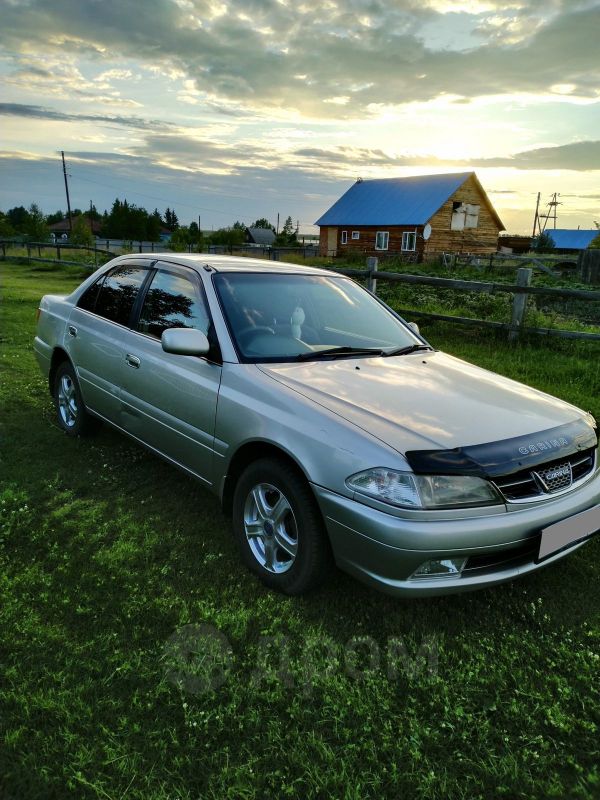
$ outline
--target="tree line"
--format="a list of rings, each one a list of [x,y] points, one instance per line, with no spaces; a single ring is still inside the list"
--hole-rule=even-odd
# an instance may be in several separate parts
[[[88,210],[74,209],[71,213],[72,226],[68,239],[73,244],[92,245],[95,238],[91,229],[90,221],[98,223],[98,234],[100,238],[158,242],[167,234],[170,238],[170,245],[177,250],[185,250],[191,245],[199,248],[209,244],[223,245],[231,247],[245,242],[247,226],[238,221],[229,226],[208,233],[200,230],[196,222],[182,226],[174,209],[168,208],[162,213],[156,208],[152,212],[127,201],[116,198],[109,212],[99,213],[93,204]],[[27,210],[24,206],[13,207],[6,212],[0,211],[0,238],[27,238],[31,241],[47,241],[51,239],[50,225],[60,222],[67,222],[67,213],[61,210],[46,216],[34,202]],[[281,230],[276,236],[275,246],[298,246],[298,225],[294,226],[291,216],[288,216]],[[250,227],[271,229],[276,234],[274,226],[265,218],[258,218]]]

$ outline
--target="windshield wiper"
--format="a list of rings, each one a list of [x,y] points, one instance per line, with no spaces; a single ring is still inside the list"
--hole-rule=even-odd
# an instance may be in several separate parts
[[[317,350],[301,353],[296,356],[296,360],[302,361],[339,356],[364,355],[382,355],[383,351],[379,348],[369,348],[345,346],[337,346],[321,350]]]
[[[386,357],[389,356],[403,355],[412,353],[421,350],[433,350],[433,348],[428,345],[423,344],[419,343],[416,343],[411,345],[383,350],[382,349],[381,354]]]

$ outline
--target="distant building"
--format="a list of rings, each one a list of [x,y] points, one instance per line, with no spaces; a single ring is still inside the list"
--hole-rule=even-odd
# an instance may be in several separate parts
[[[68,237],[70,233],[69,219],[67,218],[63,220],[52,224],[48,226],[49,230],[57,238],[64,236]],[[86,224],[94,236],[99,236],[101,228],[101,220],[91,219],[88,214],[82,214],[83,218]],[[74,226],[80,215],[71,217]]]
[[[458,252],[482,254],[497,252],[499,233],[504,226],[475,174],[470,173],[413,176],[415,177],[366,180],[359,179],[315,224],[320,227],[320,254],[324,256],[340,256],[353,253],[369,255],[412,255],[417,261],[445,252]]]
[[[501,234],[498,240],[498,248],[500,252],[504,251],[516,254],[522,254],[530,252],[532,250],[534,242],[532,236],[509,234]]]
[[[274,244],[276,236],[272,229],[268,228],[263,228],[254,227],[250,228],[246,228],[246,243],[258,245],[265,247],[269,247]]]
[[[587,249],[593,240],[600,234],[600,230],[596,229],[579,229],[575,230],[565,229],[553,229],[545,231],[547,235],[551,238],[554,244],[555,250],[564,253],[575,253]]]

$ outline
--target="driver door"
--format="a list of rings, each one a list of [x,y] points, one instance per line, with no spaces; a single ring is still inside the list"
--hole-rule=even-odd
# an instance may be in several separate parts
[[[213,481],[214,434],[216,411],[222,368],[214,352],[207,357],[176,355],[163,352],[160,337],[165,329],[175,327],[193,327],[210,336],[211,318],[199,277],[192,269],[159,262],[146,292],[135,328],[127,332],[121,399],[122,425],[126,431],[193,473],[209,485]]]

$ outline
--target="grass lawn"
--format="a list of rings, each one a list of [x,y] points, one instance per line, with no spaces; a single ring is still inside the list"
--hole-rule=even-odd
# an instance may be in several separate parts
[[[66,293],[80,281],[77,270],[2,264],[0,510],[0,798],[26,800],[73,797],[153,800],[247,798],[600,798],[600,538],[538,574],[488,591],[446,598],[400,601],[389,599],[337,572],[323,590],[299,600],[267,592],[241,565],[217,501],[193,481],[105,427],[92,439],[71,441],[54,424],[52,403],[31,351],[37,303],[42,293]],[[431,324],[422,330],[437,347],[552,392],[600,415],[600,347],[583,343],[541,342],[509,348],[503,337]]]

